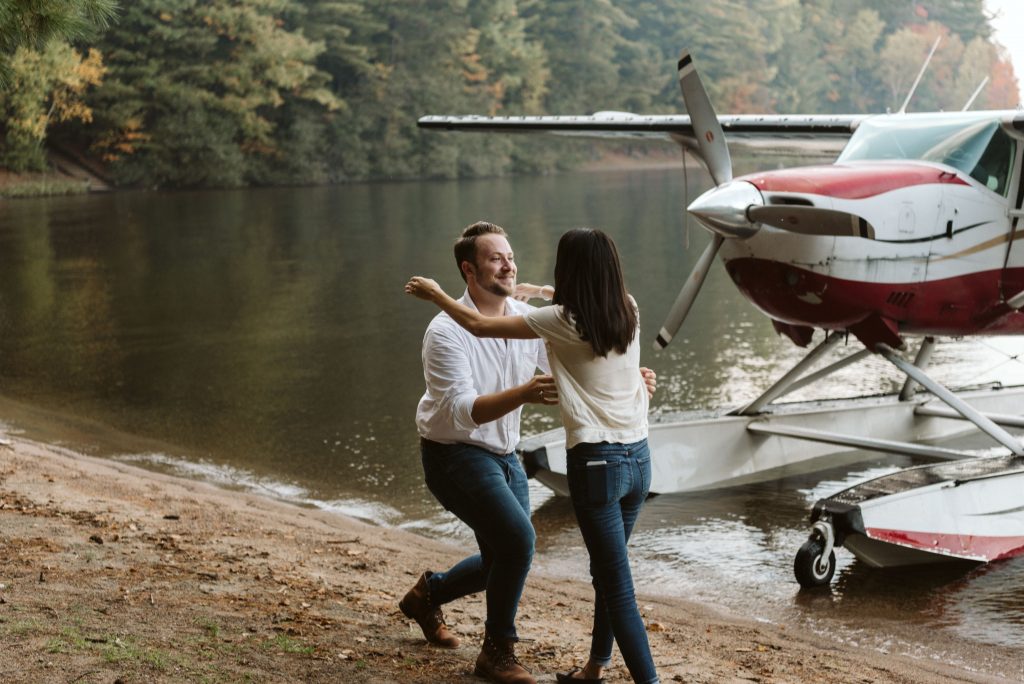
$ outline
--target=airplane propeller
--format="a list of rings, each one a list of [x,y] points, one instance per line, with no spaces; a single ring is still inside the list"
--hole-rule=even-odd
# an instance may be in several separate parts
[[[680,89],[693,127],[699,152],[718,189],[732,180],[732,165],[723,130],[688,51],[683,51],[678,64]],[[702,254],[671,308],[668,315],[655,340],[655,349],[663,349],[677,332],[692,306],[719,249],[724,240],[724,234],[709,226],[715,233],[711,242]],[[703,223],[709,225],[696,211],[692,213]]]

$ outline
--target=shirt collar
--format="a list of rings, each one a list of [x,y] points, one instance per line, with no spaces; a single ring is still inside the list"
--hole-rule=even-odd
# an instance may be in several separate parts
[[[459,301],[475,311],[479,311],[479,310],[466,287],[463,295]],[[509,316],[517,314],[512,306],[511,301],[515,301],[510,297],[506,297],[504,304],[504,308],[503,315]]]

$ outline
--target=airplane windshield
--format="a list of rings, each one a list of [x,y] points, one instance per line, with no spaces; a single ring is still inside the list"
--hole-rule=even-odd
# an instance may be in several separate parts
[[[943,117],[929,121],[916,117],[909,119],[884,118],[863,121],[837,161],[868,160],[913,159],[939,163],[953,167],[966,173],[992,191],[1005,196],[1017,142],[1002,130],[998,120],[980,119],[976,117]]]

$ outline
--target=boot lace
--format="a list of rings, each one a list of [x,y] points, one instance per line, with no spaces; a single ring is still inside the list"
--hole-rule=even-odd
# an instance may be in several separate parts
[[[424,622],[430,629],[435,631],[442,627],[446,627],[445,619],[442,611],[440,607],[429,606],[430,607],[423,617]]]
[[[492,653],[494,654],[494,662],[496,669],[503,670],[507,670],[516,666],[523,667],[514,651],[514,641],[512,640],[498,642],[491,638]]]

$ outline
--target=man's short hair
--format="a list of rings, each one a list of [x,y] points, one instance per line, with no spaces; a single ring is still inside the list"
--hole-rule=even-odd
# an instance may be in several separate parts
[[[464,229],[460,237],[454,242],[454,254],[457,267],[462,278],[466,282],[466,277],[461,268],[462,262],[468,261],[476,265],[476,238],[482,235],[491,234],[506,236],[506,232],[501,226],[485,221],[477,221]]]

